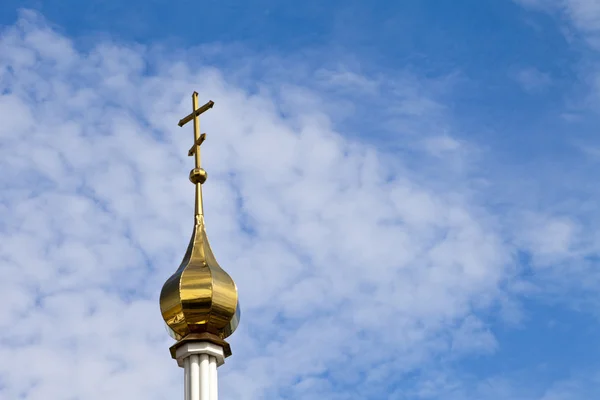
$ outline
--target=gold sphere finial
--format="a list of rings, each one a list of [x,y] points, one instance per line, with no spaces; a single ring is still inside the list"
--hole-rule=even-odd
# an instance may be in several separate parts
[[[206,182],[207,178],[207,172],[202,168],[195,168],[190,171],[189,178],[190,181],[195,184],[203,184]]]

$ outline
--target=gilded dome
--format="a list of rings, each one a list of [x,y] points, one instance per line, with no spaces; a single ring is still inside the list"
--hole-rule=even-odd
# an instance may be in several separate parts
[[[208,242],[205,229],[203,216],[198,216],[188,248],[181,264],[177,271],[165,282],[160,295],[160,305],[163,318],[178,340],[191,333],[212,333],[223,339],[231,335],[237,326],[240,312],[236,285],[230,276],[220,267],[215,258]]]

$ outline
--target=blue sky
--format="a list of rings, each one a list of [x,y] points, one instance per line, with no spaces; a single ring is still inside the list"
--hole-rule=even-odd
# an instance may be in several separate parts
[[[162,283],[175,269],[187,243],[192,213],[192,190],[187,182],[189,135],[174,125],[189,109],[189,96],[194,89],[217,104],[201,123],[209,134],[203,158],[210,177],[205,187],[208,235],[218,260],[238,282],[243,310],[240,328],[231,339],[234,354],[220,370],[222,399],[483,399],[564,400],[597,398],[600,378],[598,263],[600,215],[596,180],[600,151],[597,129],[600,106],[600,7],[590,0],[385,1],[222,2],[4,1],[0,5],[0,164],[5,173],[0,179],[0,258],[4,264],[0,298],[7,306],[0,314],[0,398],[98,398],[159,399],[181,395],[181,372],[167,354],[170,341],[162,326],[157,299]],[[26,362],[33,357],[40,361],[35,368]]]

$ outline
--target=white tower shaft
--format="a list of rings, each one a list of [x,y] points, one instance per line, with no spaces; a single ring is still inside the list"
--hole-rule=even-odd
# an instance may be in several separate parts
[[[185,400],[218,400],[218,390],[217,367],[224,363],[224,354],[222,348],[212,343],[199,341],[200,342],[188,342],[177,349],[176,356],[179,366],[184,368],[184,388]]]

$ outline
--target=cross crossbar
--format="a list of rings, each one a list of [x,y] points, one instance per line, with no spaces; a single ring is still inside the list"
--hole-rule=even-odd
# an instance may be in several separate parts
[[[187,123],[200,115],[214,106],[214,102],[211,100],[206,103],[206,104],[195,110],[191,113],[179,121],[178,125],[181,127],[185,125]]]
[[[189,150],[188,152],[188,156],[193,156],[196,152],[197,147],[201,145],[206,138],[206,133],[202,133],[199,138],[195,142]]]

